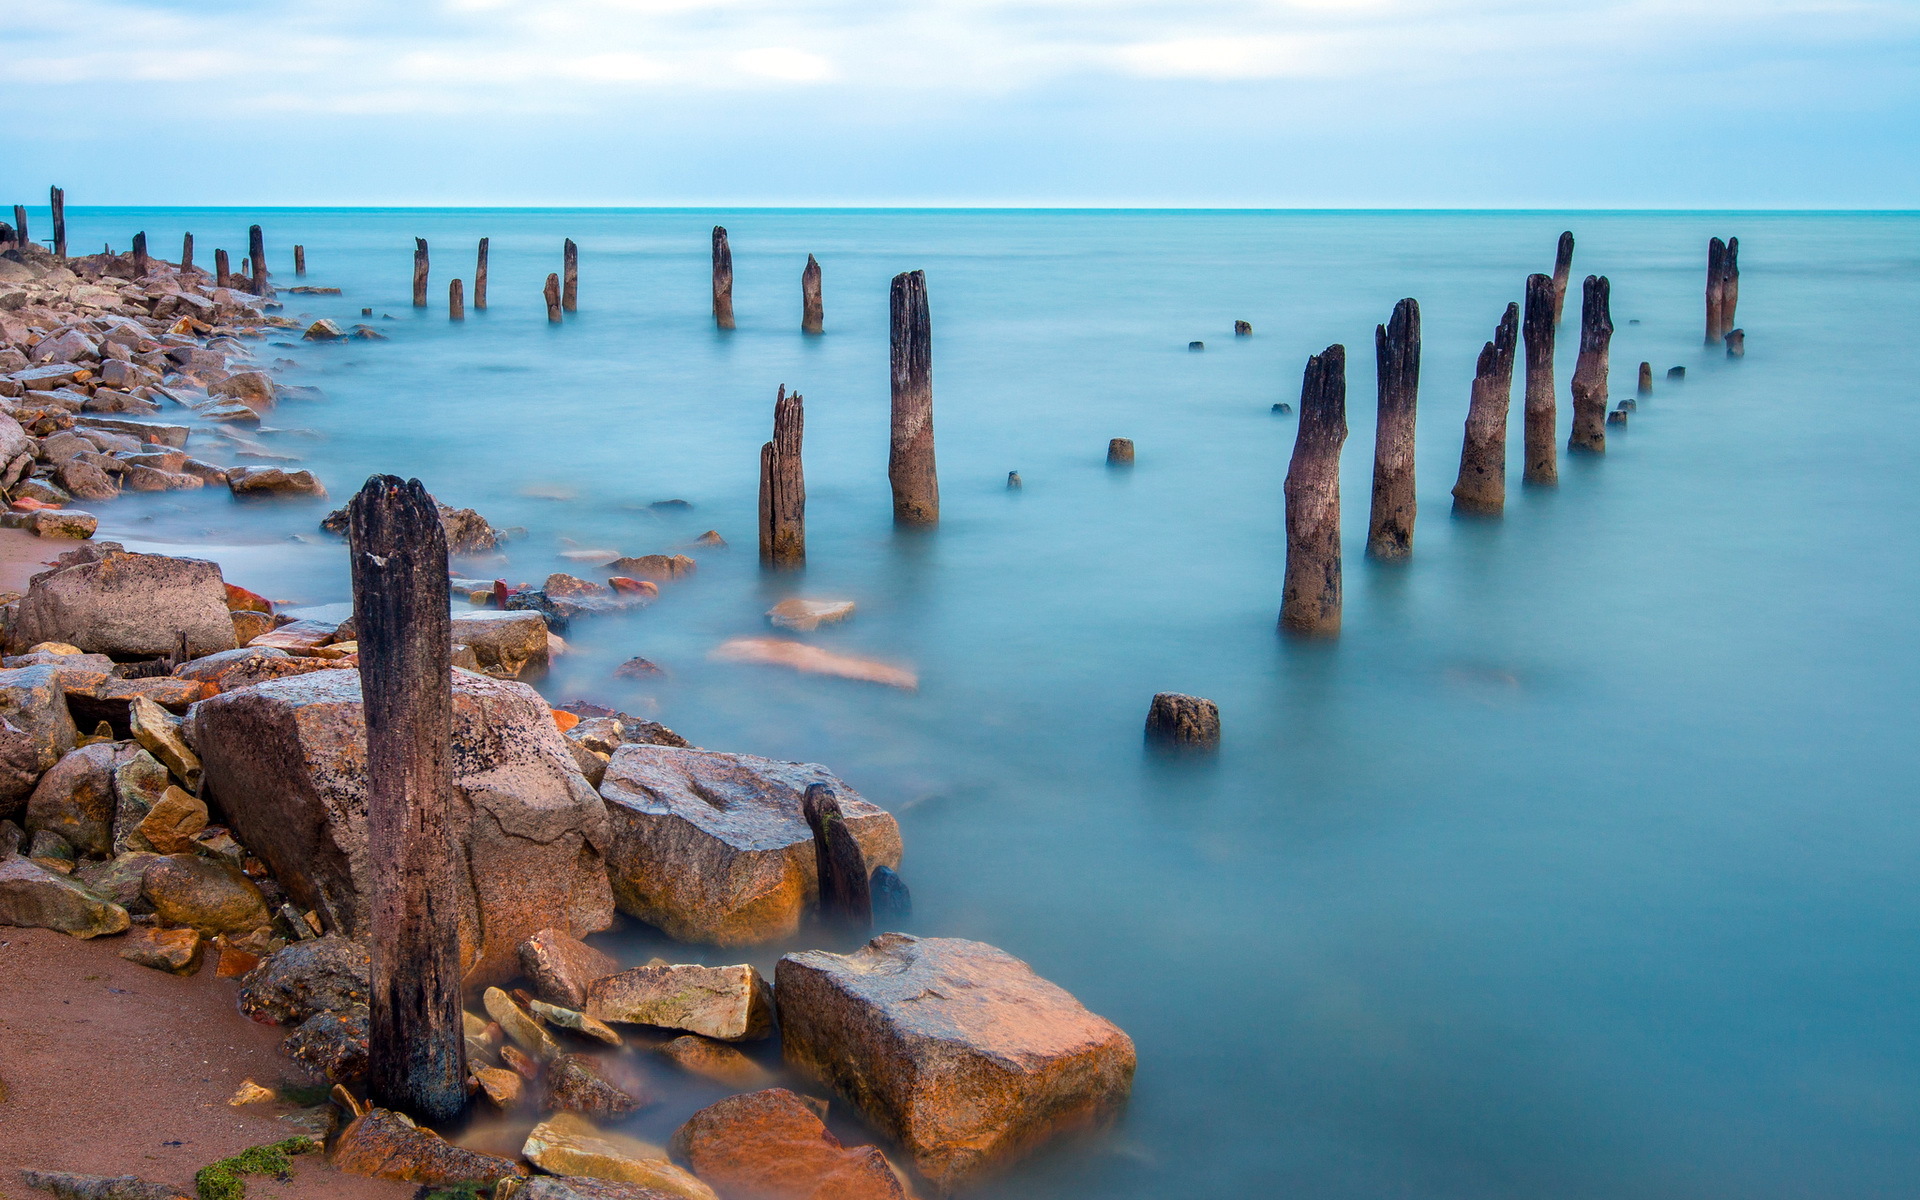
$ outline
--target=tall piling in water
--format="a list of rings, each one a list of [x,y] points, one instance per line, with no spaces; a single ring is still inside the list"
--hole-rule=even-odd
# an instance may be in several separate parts
[[[559,277],[557,273],[549,273],[543,291],[547,309],[549,323],[560,323],[564,320],[561,304]]]
[[[1367,556],[1382,559],[1399,559],[1411,556],[1417,506],[1415,483],[1415,431],[1421,348],[1420,312],[1416,299],[1404,298],[1396,305],[1388,323],[1376,327],[1377,390],[1377,417],[1371,509]]]
[[[192,232],[188,232],[183,235],[182,249],[179,268],[182,275],[194,270],[194,240]]]
[[[759,546],[762,565],[781,568],[799,567],[805,563],[805,491],[802,455],[804,414],[801,394],[788,395],[782,384],[776,398],[772,439],[762,446],[759,503]]]
[[[304,277],[306,273],[305,253],[303,244],[296,244],[293,248],[294,272],[297,277]]]
[[[1568,447],[1571,452],[1604,453],[1606,446],[1605,424],[1608,399],[1609,346],[1613,327],[1610,315],[1610,285],[1607,277],[1587,276],[1583,285],[1580,349],[1572,381],[1573,422]]]
[[[223,288],[231,287],[231,279],[230,262],[228,252],[223,249],[215,249],[215,286]]]
[[[56,257],[64,259],[67,255],[67,245],[64,206],[64,189],[56,186],[50,189],[50,204],[53,239],[53,249]]]
[[[462,280],[455,278],[449,283],[449,319],[455,321],[463,321],[465,316],[465,306],[463,284]]]
[[[252,267],[252,275],[249,289],[254,295],[263,297],[269,294],[268,273],[264,248],[264,240],[262,228],[258,225],[251,225],[249,231],[249,251]]]
[[[727,230],[717,224],[712,230],[712,301],[714,321],[719,329],[735,329],[732,297],[733,269]]]
[[[1491,516],[1503,514],[1506,489],[1506,441],[1512,381],[1520,319],[1518,304],[1509,303],[1496,329],[1493,340],[1485,343],[1478,359],[1465,428],[1459,474],[1453,492],[1455,513]]]
[[[1722,270],[1721,315],[1721,330],[1723,338],[1736,327],[1739,286],[1739,272],[1738,263],[1739,241],[1737,237],[1728,237]]]
[[[1280,625],[1282,631],[1313,636],[1333,636],[1340,631],[1342,607],[1339,459],[1348,432],[1345,409],[1345,347],[1337,344],[1310,358],[1304,374],[1296,439],[1285,482],[1286,559]]]
[[[136,233],[132,240],[132,252],[134,275],[135,280],[143,279],[147,274],[149,269],[149,259],[146,233],[142,231]]]
[[[1652,363],[1643,360],[1639,365],[1636,392],[1637,397],[1645,398],[1652,395],[1653,389],[1653,372]]]
[[[488,274],[489,238],[483,237],[478,241],[475,281],[473,291],[473,307],[477,310],[484,310],[486,306],[486,298]]]
[[[821,270],[814,256],[809,254],[802,278],[803,314],[802,327],[803,333],[817,334],[823,332],[823,310]]]
[[[563,254],[562,307],[565,312],[577,312],[578,274],[578,257],[577,246],[571,238],[564,240]]]
[[[1527,279],[1523,325],[1526,362],[1524,393],[1524,436],[1525,452],[1524,483],[1536,485],[1557,484],[1557,403],[1554,375],[1556,329],[1554,283],[1548,275],[1535,273]]]
[[[1553,319],[1556,326],[1561,323],[1565,298],[1569,288],[1571,267],[1575,243],[1572,231],[1563,231],[1558,240],[1553,278],[1554,296]]]
[[[1720,238],[1714,237],[1709,241],[1705,294],[1705,344],[1712,345],[1720,342],[1728,326],[1724,323],[1723,304],[1726,246]]]
[[[416,237],[413,268],[413,306],[417,308],[427,308],[427,289],[430,263],[429,258],[428,241],[423,238]]]
[[[930,317],[924,272],[918,270],[895,275],[890,286],[891,443],[888,474],[892,490],[896,525],[935,525],[940,518],[932,408]]]

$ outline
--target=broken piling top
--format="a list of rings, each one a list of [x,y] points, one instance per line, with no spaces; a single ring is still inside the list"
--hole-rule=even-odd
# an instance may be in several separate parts
[[[549,322],[556,324],[563,321],[563,313],[561,305],[560,279],[557,273],[549,273],[543,291]]]
[[[1553,322],[1556,326],[1561,322],[1565,299],[1570,284],[1570,273],[1575,243],[1572,231],[1563,231],[1558,240],[1555,264],[1552,279],[1554,291]]]
[[[67,257],[67,245],[64,206],[64,189],[54,185],[50,190],[50,207],[53,232],[54,253],[57,258]]]
[[[1533,274],[1527,279],[1522,327],[1526,362],[1524,404],[1524,482],[1547,486],[1557,483],[1557,400],[1554,379],[1554,364],[1556,333],[1555,284],[1546,274]]]
[[[799,393],[788,394],[783,384],[776,395],[772,439],[762,446],[759,506],[759,543],[762,564],[788,569],[805,563],[805,488],[802,458],[804,424],[803,399]]]
[[[262,227],[256,224],[249,228],[249,256],[251,264],[251,281],[250,290],[254,295],[263,297],[269,294],[268,276]]]
[[[430,262],[427,239],[416,237],[413,273],[413,306],[423,308],[427,306],[427,288]]]
[[[1607,404],[1610,339],[1614,329],[1610,314],[1610,283],[1605,276],[1587,276],[1583,285],[1580,349],[1572,382],[1573,421],[1568,450],[1604,454]]]
[[[571,238],[564,240],[563,254],[562,307],[565,312],[577,312],[578,274],[578,247]]]
[[[1417,301],[1408,297],[1398,302],[1387,324],[1376,327],[1376,343],[1378,395],[1373,486],[1367,554],[1374,558],[1395,559],[1410,557],[1417,509],[1415,489],[1415,432],[1421,346],[1420,313]]]
[[[488,263],[490,238],[482,237],[478,242],[473,292],[473,307],[477,310],[484,310],[487,306]]]
[[[817,334],[823,332],[823,307],[821,270],[814,256],[809,254],[802,275],[803,314],[802,327],[803,333]]]
[[[716,224],[712,231],[712,299],[714,319],[718,328],[732,330],[735,326],[732,296],[733,268],[727,229]]]
[[[464,321],[465,309],[463,283],[458,277],[449,282],[449,303],[448,307],[449,319],[453,321]]]
[[[1134,444],[1131,439],[1115,437],[1109,440],[1106,461],[1109,466],[1132,466],[1135,458]]]
[[[1495,517],[1504,511],[1506,466],[1506,438],[1520,317],[1518,304],[1509,303],[1491,341],[1484,344],[1478,358],[1464,433],[1460,469],[1453,492],[1455,512]]]
[[[933,407],[930,316],[924,271],[915,270],[894,276],[890,289],[891,442],[888,474],[893,494],[896,525],[936,525],[939,520],[939,496],[932,415]]]
[[[1145,724],[1144,739],[1150,744],[1166,748],[1212,750],[1217,748],[1220,738],[1220,719],[1217,705],[1211,700],[1179,693],[1158,693],[1153,697]]]
[[[1313,636],[1333,636],[1340,630],[1342,601],[1339,459],[1347,435],[1344,345],[1335,344],[1309,359],[1304,373],[1296,439],[1285,482],[1287,546],[1284,591],[1279,623],[1284,631]]]
[[[304,277],[306,270],[305,252],[303,244],[296,244],[293,248],[294,268],[296,277]]]

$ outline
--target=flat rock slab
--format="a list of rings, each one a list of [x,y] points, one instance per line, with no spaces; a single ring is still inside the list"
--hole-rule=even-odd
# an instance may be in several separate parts
[[[532,1128],[521,1152],[524,1158],[542,1170],[561,1176],[585,1176],[610,1182],[636,1184],[658,1190],[681,1200],[719,1200],[713,1190],[693,1175],[669,1162],[665,1149],[615,1132],[603,1131],[584,1118],[572,1113],[558,1113]]]
[[[402,1113],[376,1108],[355,1119],[340,1136],[334,1151],[334,1167],[348,1173],[427,1184],[492,1183],[500,1178],[524,1174],[524,1168],[508,1160],[452,1145],[430,1130],[421,1128]]]
[[[586,1014],[601,1020],[682,1030],[725,1041],[761,1039],[771,1034],[772,1007],[765,980],[752,965],[710,966],[661,964],[639,967],[599,979],[589,985]]]
[[[125,909],[102,898],[76,880],[43,867],[28,858],[16,856],[0,859],[0,924],[51,929],[83,939],[124,932],[131,920]]]
[[[562,930],[549,928],[535,933],[519,946],[519,959],[522,970],[534,986],[535,993],[550,1003],[577,1010],[585,1007],[588,986],[595,980],[616,973],[620,968],[615,960]]]
[[[852,600],[828,600],[789,598],[774,605],[767,614],[770,623],[777,627],[805,632],[816,629],[823,624],[839,622],[851,616],[857,607]]]
[[[9,645],[23,648],[42,641],[61,641],[85,650],[125,658],[154,657],[176,653],[183,631],[194,657],[231,649],[237,645],[219,565],[203,560],[127,552],[108,542],[65,557],[79,559],[34,576],[9,635]]]
[[[1037,976],[1025,962],[982,942],[887,933],[851,955],[814,951],[786,955],[777,966],[776,993],[786,1061],[802,1073],[835,1087],[875,1126],[900,1141],[921,1173],[943,1189],[968,1185],[1061,1133],[1102,1124],[1120,1111],[1129,1095],[1136,1059],[1132,1040],[1115,1025],[1087,1011],[1069,992]]]
[[[685,748],[627,743],[614,751],[600,786],[613,831],[608,867],[619,908],[681,941],[732,946],[757,944],[789,936],[798,930],[803,912],[819,895],[812,832],[801,810],[801,799],[809,784],[831,785],[869,867],[899,865],[902,851],[898,825],[890,814],[868,802],[822,766]]]
[[[833,1200],[907,1200],[908,1195],[880,1150],[871,1146],[847,1147],[828,1131],[816,1111],[790,1090],[776,1088],[729,1097],[694,1114],[673,1136],[672,1151],[726,1197],[749,1196],[759,1200],[810,1200],[832,1196]]]

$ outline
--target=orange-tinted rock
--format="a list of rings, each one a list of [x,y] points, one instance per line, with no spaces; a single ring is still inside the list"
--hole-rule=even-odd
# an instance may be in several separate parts
[[[343,662],[308,656],[295,656],[280,648],[250,645],[241,649],[214,654],[183,665],[175,672],[180,678],[198,681],[208,686],[209,694],[236,689],[267,681],[325,670],[343,669]],[[234,614],[238,616],[259,614]]]
[[[601,1020],[683,1030],[726,1041],[755,1040],[771,1034],[772,1008],[765,980],[752,965],[718,966],[657,964],[640,967],[598,979],[589,986],[585,1013]]]
[[[244,610],[231,612],[229,616],[234,628],[236,641],[243,646],[250,644],[252,640],[269,632],[275,627],[275,620],[271,614],[257,611]]]
[[[524,974],[533,982],[535,993],[547,1002],[578,1010],[585,1007],[588,985],[595,980],[615,973],[619,969],[617,961],[561,930],[548,928],[539,931],[522,943],[518,949],[519,963]]]
[[[710,656],[716,660],[783,666],[800,672],[878,683],[907,690],[917,690],[917,676],[911,669],[869,658],[827,650],[828,649],[783,638],[733,638],[715,649]]]
[[[658,583],[680,579],[695,573],[697,565],[693,559],[685,555],[653,555],[620,558],[606,564],[607,569],[634,580]]]
[[[732,1046],[696,1035],[689,1034],[671,1040],[657,1048],[660,1054],[688,1072],[734,1088],[758,1088],[767,1086],[773,1080],[770,1072]]]
[[[694,1114],[673,1136],[671,1151],[727,1200],[903,1200],[907,1195],[880,1150],[872,1146],[846,1147],[828,1130],[814,1110],[790,1090],[776,1088],[729,1097]]]
[[[776,992],[786,1060],[799,1071],[836,1088],[876,1127],[902,1143],[919,1171],[941,1188],[972,1183],[1058,1134],[1105,1123],[1125,1105],[1136,1063],[1133,1043],[1116,1025],[1087,1011],[1069,992],[1037,976],[1027,964],[986,943],[888,933],[849,956],[817,951],[789,954],[777,965]]]
[[[334,1152],[334,1167],[345,1173],[428,1184],[491,1183],[503,1177],[524,1175],[524,1168],[505,1159],[452,1145],[430,1130],[420,1128],[405,1115],[389,1110],[376,1108],[355,1119],[340,1136]]]
[[[137,964],[183,976],[196,974],[202,964],[204,941],[198,932],[190,928],[168,929],[140,928],[128,935],[120,951],[120,957]]]
[[[250,611],[270,614],[273,610],[271,602],[257,593],[227,582],[225,588],[229,611]]]
[[[251,645],[258,647],[271,647],[281,649],[296,655],[310,655],[313,649],[331,642],[334,638],[338,628],[337,623],[309,620],[298,620],[278,627],[266,634],[255,638]]]
[[[608,582],[615,591],[656,597],[659,593],[658,585],[650,580],[638,580],[624,576],[612,576]]]

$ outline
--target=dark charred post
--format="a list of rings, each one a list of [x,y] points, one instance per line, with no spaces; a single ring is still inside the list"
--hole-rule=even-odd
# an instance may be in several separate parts
[[[296,244],[293,248],[294,269],[296,277],[304,277],[306,273],[306,266],[304,244]]]
[[[427,290],[429,271],[429,253],[427,239],[416,237],[413,272],[413,306],[417,308],[427,308]]]
[[[1740,329],[1732,329],[1725,335],[1726,353],[1728,358],[1744,358],[1744,331]]]
[[[17,244],[24,246],[31,240],[29,232],[26,207],[22,205],[14,205],[13,209],[15,230],[14,237]]]
[[[180,263],[180,273],[185,274],[194,270],[194,241],[192,233],[188,232],[183,235],[183,239]]]
[[[64,206],[64,189],[56,186],[50,189],[50,204],[53,235],[54,253],[57,258],[67,257],[67,245]]]
[[[1685,366],[1676,366],[1669,369],[1666,377],[1669,384],[1675,384],[1684,383],[1686,374]]]
[[[1455,513],[1497,516],[1503,513],[1506,488],[1506,438],[1519,323],[1519,306],[1510,302],[1496,330],[1494,340],[1485,344],[1479,356],[1465,429],[1459,475],[1453,492]]]
[[[1738,253],[1739,247],[1738,237],[1729,237],[1727,241],[1722,274],[1721,325],[1723,336],[1736,327],[1736,320],[1739,285]]]
[[[366,822],[371,870],[370,946],[372,953],[368,1082],[374,1102],[429,1121],[449,1121],[465,1110],[467,1069],[462,1021],[456,845],[461,840],[453,825],[451,649],[447,542],[434,500],[419,482],[374,475],[348,506],[349,547],[367,742]]]
[[[460,321],[464,320],[465,314],[464,289],[462,280],[455,278],[449,283],[449,320]]]
[[[559,275],[550,273],[544,287],[544,296],[546,303],[549,323],[559,323],[563,321],[560,293]]]
[[[1524,483],[1539,485],[1557,485],[1557,403],[1554,376],[1555,339],[1554,286],[1550,276],[1535,273],[1527,279],[1523,325],[1526,365],[1524,397],[1525,451]]]
[[[1561,323],[1565,298],[1569,288],[1571,267],[1574,248],[1574,238],[1571,231],[1564,231],[1560,236],[1557,247],[1555,266],[1553,275],[1554,297],[1553,319],[1556,326]]]
[[[759,552],[762,564],[783,569],[805,565],[805,491],[802,455],[804,413],[801,394],[787,395],[783,384],[777,393],[772,440],[763,445],[761,455]]]
[[[889,470],[896,524],[937,525],[940,507],[934,441],[930,319],[924,271],[903,272],[893,278],[890,291],[891,439]]]
[[[1587,276],[1583,286],[1580,348],[1572,383],[1573,422],[1568,447],[1571,452],[1604,453],[1606,446],[1605,428],[1608,397],[1609,348],[1613,326],[1610,315],[1610,286],[1607,277]]]
[[[864,856],[845,820],[831,786],[816,783],[808,786],[803,796],[803,812],[812,830],[818,880],[819,911],[825,922],[864,932],[872,927],[873,913],[870,885]]]
[[[135,234],[132,240],[132,250],[134,277],[137,280],[145,277],[149,268],[149,260],[146,235],[143,231]]]
[[[1123,438],[1112,438],[1109,442],[1106,461],[1109,466],[1132,466],[1135,459],[1135,448],[1131,439]]]
[[[1285,483],[1287,546],[1283,600],[1279,623],[1283,632],[1330,637],[1340,631],[1342,607],[1339,460],[1348,431],[1346,417],[1345,347],[1337,344],[1309,359],[1304,375],[1296,440]]]
[[[1212,700],[1176,693],[1159,693],[1153,697],[1145,726],[1145,739],[1150,744],[1170,748],[1211,750],[1217,748],[1220,738],[1220,720],[1217,706]]]
[[[1723,302],[1726,246],[1719,237],[1713,237],[1709,244],[1705,298],[1706,320],[1704,343],[1710,345],[1720,342],[1727,327],[1723,322]]]
[[[228,251],[222,249],[215,249],[215,279],[216,287],[231,287],[231,276]]]
[[[577,312],[578,272],[578,256],[577,247],[572,239],[564,239],[563,255],[562,307],[565,312]]]
[[[1388,324],[1376,327],[1378,398],[1372,501],[1367,555],[1385,560],[1410,557],[1417,507],[1415,487],[1415,430],[1421,344],[1419,303],[1408,297],[1397,304]]]
[[[1643,361],[1639,366],[1636,394],[1639,398],[1651,396],[1653,389],[1653,370],[1651,362]]]
[[[473,307],[477,310],[484,310],[486,306],[486,297],[488,277],[489,238],[482,238],[478,241],[477,260],[473,293]]]
[[[268,274],[265,257],[263,231],[259,225],[252,225],[249,231],[249,254],[251,261],[251,284],[250,291],[257,296],[269,295]]]
[[[712,291],[713,313],[717,328],[732,330],[735,326],[732,297],[733,269],[727,230],[717,224],[712,231]]]
[[[818,334],[823,332],[823,311],[821,270],[813,255],[809,254],[802,276],[803,310],[802,333]]]

